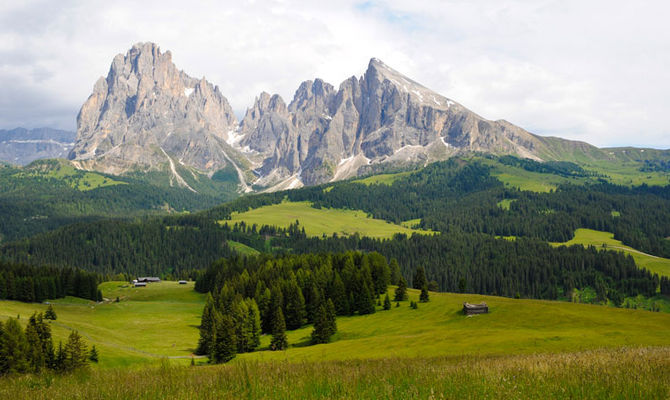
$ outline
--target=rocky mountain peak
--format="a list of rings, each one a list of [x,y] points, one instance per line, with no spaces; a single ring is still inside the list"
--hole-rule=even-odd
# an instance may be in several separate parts
[[[176,176],[175,161],[186,167],[191,167],[203,172],[212,173],[231,162],[227,152],[235,151],[226,147],[225,141],[237,126],[237,121],[227,100],[218,89],[206,80],[193,78],[181,71],[173,64],[170,51],[163,53],[155,43],[138,43],[125,53],[114,57],[107,77],[98,80],[92,93],[82,107],[77,119],[77,140],[69,157],[85,168],[92,168],[110,173],[122,173],[132,170],[164,169]],[[184,180],[175,176],[174,182],[184,186]]]

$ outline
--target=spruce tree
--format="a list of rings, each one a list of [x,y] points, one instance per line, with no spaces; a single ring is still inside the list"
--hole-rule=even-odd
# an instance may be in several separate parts
[[[395,291],[394,301],[403,301],[407,300],[407,283],[403,277],[401,275],[399,282],[398,281],[398,286]]]
[[[201,319],[201,323],[199,328],[200,336],[195,354],[204,355],[210,354],[210,346],[212,342],[214,330],[214,317],[215,307],[214,300],[210,292],[208,293],[205,305]]]
[[[401,277],[401,273],[399,265],[397,259],[393,258],[392,258],[389,264],[390,272],[391,276],[390,277],[390,282],[395,285],[399,284],[400,279]]]
[[[326,315],[328,323],[329,333],[329,337],[336,333],[337,331],[336,314],[337,316],[336,310],[334,304],[330,298],[326,302]]]
[[[329,324],[327,318],[325,305],[321,305],[318,310],[315,316],[314,328],[311,335],[312,344],[328,343],[330,337],[329,333]]]
[[[423,266],[419,266],[416,270],[413,281],[413,288],[416,289],[422,289],[424,285],[427,285],[427,281],[425,273],[425,270]]]
[[[284,317],[282,312],[281,307],[276,307],[273,316],[273,322],[272,337],[270,345],[270,350],[285,350],[288,346],[287,336],[285,332],[286,328]]]
[[[95,345],[93,345],[90,351],[89,355],[89,359],[91,362],[98,363],[99,359],[98,353],[96,349]]]
[[[425,282],[421,290],[420,297],[419,301],[424,303],[429,301],[429,295],[427,287],[427,283],[426,285]]]
[[[57,319],[57,316],[54,310],[52,305],[50,304],[44,314],[44,319],[55,320]]]
[[[72,331],[70,334],[63,350],[65,355],[64,368],[67,371],[72,371],[86,366],[88,361],[88,351],[82,338],[77,331]]]
[[[389,310],[391,309],[391,305],[390,298],[388,294],[388,292],[385,296],[383,305],[383,309],[385,310]]]
[[[290,330],[298,329],[302,326],[305,315],[305,300],[299,287],[295,281],[292,281],[288,286],[287,291],[285,294],[285,320],[286,328]]]
[[[217,313],[215,316],[215,327],[213,339],[211,347],[210,361],[214,363],[224,363],[231,360],[236,356],[237,348],[237,339],[233,320],[230,315],[221,315]]]
[[[30,367],[28,361],[29,345],[25,335],[17,319],[9,318],[5,323],[2,330],[2,335],[0,338],[0,374],[13,373],[19,373],[28,372]]]

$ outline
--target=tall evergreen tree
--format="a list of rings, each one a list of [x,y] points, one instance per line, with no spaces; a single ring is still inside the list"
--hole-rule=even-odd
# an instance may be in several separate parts
[[[407,283],[404,278],[404,277],[401,276],[399,282],[398,281],[398,286],[395,291],[394,300],[395,301],[403,301],[407,300],[408,296],[407,295]]]
[[[89,355],[89,359],[91,362],[98,363],[99,359],[99,356],[97,351],[95,345],[93,345],[90,351]]]
[[[301,327],[303,323],[305,315],[305,300],[299,287],[295,281],[291,281],[288,285],[285,295],[285,319],[286,329],[293,330]]]
[[[425,282],[421,290],[420,297],[419,301],[424,303],[429,301],[429,295],[427,285]]]
[[[314,328],[311,335],[312,342],[313,344],[328,343],[330,336],[330,331],[329,324],[326,313],[326,307],[322,304],[319,308],[315,317]]]
[[[64,370],[70,371],[85,367],[88,362],[88,352],[86,345],[81,336],[77,331],[72,331],[69,336],[64,348],[65,357],[64,364]]]
[[[44,319],[55,320],[57,319],[57,316],[54,309],[52,304],[49,304],[48,308],[47,309],[44,314]]]
[[[4,324],[1,331],[2,335],[0,338],[0,374],[13,373],[20,373],[29,371],[30,367],[28,362],[29,344],[21,327],[18,320],[10,317]]]
[[[281,307],[276,307],[273,317],[273,322],[272,337],[270,345],[270,350],[285,350],[288,346],[288,342],[287,337],[285,332],[286,328],[284,317],[282,312]]]
[[[391,305],[390,298],[388,294],[388,292],[385,296],[383,305],[383,309],[385,310],[389,310],[391,309]]]
[[[427,281],[424,267],[422,266],[418,266],[415,273],[413,281],[413,288],[416,289],[422,289],[424,285],[427,285]]]
[[[230,361],[236,356],[237,348],[237,339],[233,320],[231,316],[226,314],[222,315],[215,313],[215,326],[214,335],[211,347],[210,361],[214,363],[224,363]]]
[[[401,274],[400,267],[396,258],[392,258],[389,264],[390,272],[390,280],[391,284],[395,285],[399,284],[399,281],[401,277]]]
[[[207,355],[211,353],[210,346],[213,341],[215,304],[211,293],[208,293],[206,299],[205,305],[201,319],[201,323],[199,328],[200,336],[197,348],[195,353],[199,355]]]
[[[334,304],[330,298],[326,302],[326,317],[328,322],[328,326],[330,337],[337,332],[336,314],[337,316],[336,310]]]

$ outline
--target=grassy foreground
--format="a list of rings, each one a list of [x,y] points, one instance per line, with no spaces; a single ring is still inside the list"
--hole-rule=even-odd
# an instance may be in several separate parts
[[[599,231],[588,229],[576,229],[574,238],[568,242],[560,243],[551,243],[555,246],[565,245],[568,246],[573,245],[594,246],[606,250],[620,251],[632,256],[639,267],[645,268],[651,272],[661,275],[670,276],[670,259],[663,258],[646,254],[630,247],[615,239],[613,233]]]
[[[193,367],[163,365],[136,371],[116,370],[96,370],[68,376],[29,376],[0,379],[0,397],[10,399],[113,399],[127,398],[140,399],[302,399],[311,398],[334,399],[461,399],[465,398],[574,399],[660,399],[670,397],[670,347],[656,348],[629,348],[613,350],[600,350],[572,353],[522,356],[488,357],[469,356],[465,357],[414,359],[393,358],[378,360],[302,363],[270,362],[239,362],[221,366]]]
[[[320,209],[313,208],[309,202],[290,202],[286,201],[279,204],[265,206],[242,213],[233,213],[230,220],[220,222],[231,224],[243,221],[247,224],[268,225],[286,227],[298,220],[308,236],[320,236],[324,234],[329,236],[335,233],[339,235],[351,235],[357,232],[362,236],[381,238],[389,238],[398,233],[410,235],[414,233],[431,233],[426,231],[409,228],[369,217],[366,212],[358,210],[328,209],[324,208]]]

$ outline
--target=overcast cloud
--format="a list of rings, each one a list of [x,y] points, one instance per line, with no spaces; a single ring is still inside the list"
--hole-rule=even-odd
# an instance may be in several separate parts
[[[629,145],[670,148],[670,129],[666,118],[670,107],[670,35],[666,27],[670,4],[664,1],[519,0],[351,1],[334,2],[294,1],[65,1],[30,1],[0,2],[0,128],[47,126],[75,130],[77,112],[99,76],[106,76],[114,54],[126,52],[135,42],[152,41],[172,52],[175,65],[194,77],[204,77],[220,87],[239,117],[262,90],[279,94],[288,102],[301,81],[320,77],[336,86],[350,75],[362,75],[371,57],[376,57],[415,80],[490,119],[505,119],[535,133],[581,140],[600,146]]]

